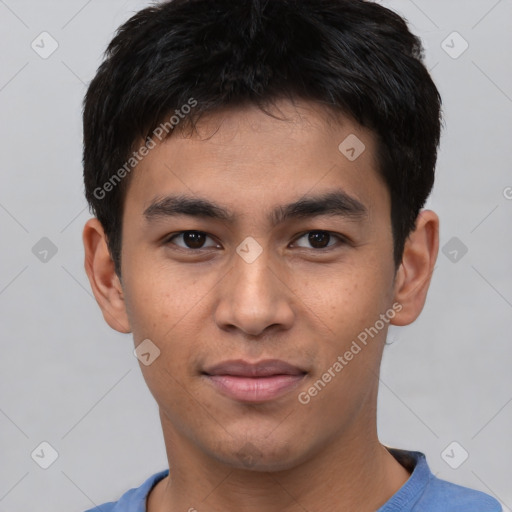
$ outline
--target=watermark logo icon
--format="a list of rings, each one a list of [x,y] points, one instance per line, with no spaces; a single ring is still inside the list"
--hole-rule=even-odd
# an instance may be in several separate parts
[[[441,457],[452,469],[456,469],[460,467],[468,458],[469,454],[461,444],[456,441],[452,441],[441,453]]]
[[[31,47],[42,59],[46,59],[50,57],[57,49],[59,45],[57,41],[47,31],[43,31],[31,42]]]
[[[338,148],[341,153],[350,161],[355,161],[365,150],[365,146],[363,142],[354,134],[350,134],[339,144]]]
[[[133,352],[135,356],[141,362],[146,366],[151,365],[160,355],[160,349],[149,339],[145,339],[135,348]]]
[[[441,48],[453,59],[457,59],[467,50],[469,46],[468,42],[464,39],[460,33],[453,31],[443,40],[441,44]]]
[[[468,247],[457,237],[453,236],[442,248],[442,253],[453,263],[458,263],[465,255],[468,251]]]
[[[43,441],[31,452],[31,457],[42,469],[46,469],[50,467],[57,459],[59,455],[57,451],[53,447],[49,442]]]
[[[236,250],[240,257],[249,264],[254,262],[261,254],[263,250],[262,246],[253,238],[249,236],[244,239],[239,245]]]
[[[249,442],[247,442],[241,449],[237,454],[237,456],[244,466],[248,468],[253,467],[258,459],[261,459],[262,453],[256,446]]]
[[[57,246],[47,237],[42,237],[32,248],[32,252],[42,263],[46,263],[55,256],[58,250]]]

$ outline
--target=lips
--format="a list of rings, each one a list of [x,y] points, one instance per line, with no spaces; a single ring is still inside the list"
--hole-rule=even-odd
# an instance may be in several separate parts
[[[281,360],[271,359],[253,363],[249,363],[242,360],[238,360],[226,361],[206,369],[204,373],[211,375],[225,375],[245,377],[266,377],[276,375],[302,375],[307,371]]]
[[[298,386],[308,372],[303,369],[283,361],[274,359],[251,363],[241,360],[226,361],[208,368],[202,374],[213,388],[225,396],[234,400],[242,402],[260,403],[275,399],[282,396]]]

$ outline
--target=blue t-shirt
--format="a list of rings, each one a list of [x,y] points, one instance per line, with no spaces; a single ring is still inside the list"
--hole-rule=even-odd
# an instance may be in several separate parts
[[[409,478],[399,490],[382,506],[375,512],[502,512],[502,508],[496,500],[487,494],[461,486],[439,479],[432,474],[428,465],[424,454],[420,452],[387,448],[398,461],[406,468],[412,472]],[[146,512],[146,500],[150,491],[158,482],[169,474],[169,470],[167,469],[150,476],[140,487],[128,490],[117,502],[109,502],[84,512]]]

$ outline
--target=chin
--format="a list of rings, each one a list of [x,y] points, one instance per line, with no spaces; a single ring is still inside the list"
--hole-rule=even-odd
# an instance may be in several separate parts
[[[232,468],[241,469],[258,472],[276,472],[290,469],[298,465],[302,459],[306,457],[304,453],[298,453],[302,445],[297,446],[293,446],[285,441],[274,440],[274,443],[268,439],[259,440],[255,439],[251,440],[245,435],[245,439],[237,443],[239,449],[233,450],[234,440],[232,439],[223,448],[221,453],[212,454],[218,461]]]

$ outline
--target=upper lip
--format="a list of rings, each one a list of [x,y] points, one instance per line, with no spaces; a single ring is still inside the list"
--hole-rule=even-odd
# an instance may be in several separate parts
[[[306,373],[306,371],[298,367],[284,361],[275,359],[268,359],[253,363],[242,360],[233,360],[225,361],[205,369],[204,372],[209,375],[226,375],[246,377],[263,377],[275,375],[300,375]]]

